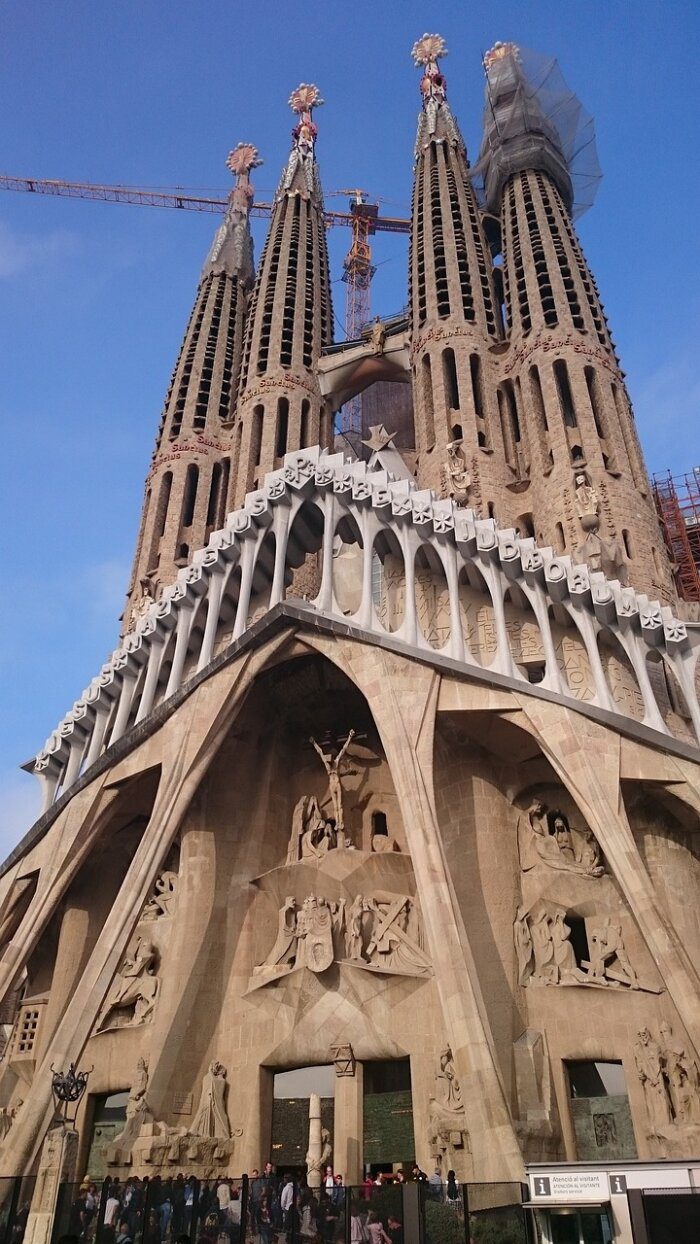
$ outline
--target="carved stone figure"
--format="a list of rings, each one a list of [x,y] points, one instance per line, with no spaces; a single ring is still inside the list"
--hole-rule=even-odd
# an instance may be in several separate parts
[[[323,817],[316,796],[302,796],[295,807],[286,863],[291,864],[303,859],[319,859],[336,847],[345,846],[345,838],[338,834],[332,824]]]
[[[451,1047],[447,1046],[441,1051],[435,1076],[437,1088],[436,1094],[429,1099],[429,1144],[436,1164],[444,1175],[457,1165],[457,1153],[465,1150],[467,1133],[462,1091],[456,1072]]]
[[[362,896],[357,895],[347,911],[345,926],[345,950],[346,958],[350,960],[363,960],[363,916],[365,908]]]
[[[527,909],[521,906],[517,912],[514,927],[514,938],[518,967],[518,977],[520,985],[526,985],[531,976],[534,969],[534,957],[532,937],[527,919]]]
[[[212,1137],[218,1139],[229,1139],[231,1134],[225,1103],[226,1079],[226,1070],[217,1060],[213,1060],[203,1078],[200,1103],[188,1134],[197,1137]]]
[[[574,949],[570,941],[571,931],[568,925],[564,921],[562,911],[557,911],[550,925],[550,934],[552,942],[554,963],[556,967],[559,980],[564,983],[580,983],[586,981],[586,975],[577,965]]]
[[[386,329],[379,316],[375,316],[369,339],[372,351],[376,355],[383,355],[386,338]]]
[[[518,822],[518,838],[521,867],[526,872],[541,862],[558,871],[567,871],[593,877],[600,877],[604,871],[598,844],[589,828],[572,829],[565,814],[559,810],[551,810],[537,797]]]
[[[171,909],[176,893],[178,878],[176,873],[171,871],[164,871],[156,879],[153,891],[144,908],[141,917],[141,922],[152,921],[171,914]]]
[[[444,498],[451,498],[459,508],[468,504],[472,480],[462,446],[462,440],[456,440],[448,443],[446,447],[448,456],[441,469],[442,479],[442,490]]]
[[[551,917],[543,906],[530,921],[530,930],[532,941],[534,961],[533,982],[541,984],[547,984],[556,982],[558,978],[558,971],[554,962],[554,949],[551,933]]]
[[[464,1104],[461,1087],[457,1077],[451,1048],[449,1044],[441,1053],[439,1059],[439,1069],[436,1074],[436,1079],[440,1092],[439,1099],[444,1106],[451,1110],[458,1111],[464,1111]]]
[[[340,770],[342,761],[356,732],[351,729],[346,740],[335,757],[330,752],[325,752],[313,738],[309,740],[319,756],[327,773],[329,785],[329,790],[336,830],[342,834],[344,830],[343,795]]]
[[[671,1025],[664,1021],[659,1027],[663,1064],[675,1120],[679,1124],[700,1124],[700,1073],[696,1062],[688,1054],[683,1044],[674,1037]]]
[[[10,1106],[0,1108],[0,1143],[8,1135],[24,1103],[23,1099],[20,1098]]]
[[[419,915],[414,900],[404,896],[378,893],[366,899],[365,910],[372,916],[372,928],[366,950],[368,962],[380,970],[412,974],[426,972],[430,967],[430,960],[421,947],[422,935]]]
[[[104,1031],[109,1027],[137,1026],[152,1018],[159,987],[156,971],[158,958],[156,948],[149,942],[139,938],[133,952],[127,955],[117,974],[97,1025],[97,1032]]]
[[[636,987],[638,983],[637,975],[629,960],[623,941],[621,925],[607,918],[601,923],[588,929],[590,957],[588,978],[599,983],[604,980]]]
[[[673,1120],[670,1096],[664,1076],[663,1059],[659,1045],[653,1038],[649,1029],[645,1027],[638,1034],[638,1039],[634,1046],[634,1053],[638,1076],[643,1087],[647,1109],[653,1132],[668,1127]]]
[[[306,966],[316,973],[324,972],[332,963],[334,959],[333,932],[333,915],[329,902],[312,895],[305,899],[298,917],[296,933],[297,943],[297,952],[295,966]]]
[[[115,1136],[110,1147],[109,1160],[119,1161],[122,1154],[126,1157],[131,1151],[134,1143],[140,1134],[143,1125],[149,1121],[151,1114],[146,1098],[146,1094],[148,1083],[148,1063],[142,1056],[138,1061],[137,1068],[129,1095],[126,1107],[126,1121],[122,1132]]]
[[[572,555],[572,563],[577,564],[587,564],[590,570],[604,574],[608,578],[617,580],[624,585],[627,581],[627,566],[623,551],[615,539],[607,540],[602,539],[598,531],[589,531],[585,541],[578,545]]]
[[[579,520],[584,531],[590,531],[597,530],[599,523],[599,498],[588,477],[585,472],[575,474],[575,498]]]
[[[254,967],[253,971],[254,975],[265,975],[271,979],[276,975],[284,974],[294,966],[297,954],[297,922],[296,903],[293,897],[287,896],[279,913],[277,938],[273,947],[263,964]]]

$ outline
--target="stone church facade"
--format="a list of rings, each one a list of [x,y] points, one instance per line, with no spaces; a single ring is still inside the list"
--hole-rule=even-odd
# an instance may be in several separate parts
[[[601,302],[574,229],[575,169],[514,44],[497,45],[486,57],[489,103],[477,180],[447,98],[440,36],[426,35],[413,48],[421,76],[412,219],[409,319],[369,325],[359,341],[334,345],[313,86],[301,85],[289,100],[297,119],[265,246],[255,270],[248,221],[257,151],[241,143],[228,158],[237,184],[206,264],[168,394],[150,472],[120,645],[33,760],[45,808],[0,871],[0,987],[16,1003],[0,1067],[2,1175],[31,1171],[52,1120],[51,1067],[93,1067],[78,1115],[81,1173],[237,1175],[275,1157],[275,1079],[296,1068],[326,1069],[334,1091],[323,1142],[347,1182],[359,1182],[365,1166],[412,1160],[471,1181],[520,1180],[526,1161],[692,1156],[700,1138],[700,930],[698,630],[677,601],[629,403]],[[377,383],[412,386],[415,445],[397,450],[389,427],[375,426],[360,459],[333,446],[333,415],[343,401]],[[402,1132],[379,1136],[383,1094],[402,1115]]]

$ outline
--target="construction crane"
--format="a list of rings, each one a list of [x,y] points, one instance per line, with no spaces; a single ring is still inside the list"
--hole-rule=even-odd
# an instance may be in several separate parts
[[[359,189],[330,191],[329,195],[347,195],[350,199],[348,212],[324,210],[324,221],[327,228],[339,226],[350,227],[352,236],[351,246],[343,262],[343,281],[346,285],[345,334],[347,340],[358,340],[362,327],[369,321],[371,306],[371,281],[376,269],[372,262],[370,236],[378,232],[408,234],[411,227],[410,220],[389,216],[380,216],[378,202],[371,202],[367,192]],[[0,173],[0,190],[4,190],[143,206],[223,214],[228,202],[228,197],[214,197],[193,193],[186,188],[148,188],[21,177]],[[344,407],[338,429],[345,434],[361,432],[361,399],[359,395]],[[251,217],[270,218],[274,203],[258,202],[251,207]]]

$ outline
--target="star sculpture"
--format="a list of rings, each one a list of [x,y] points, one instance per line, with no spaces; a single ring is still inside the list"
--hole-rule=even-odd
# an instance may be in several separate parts
[[[237,177],[246,174],[263,163],[255,146],[240,141],[227,157],[226,164],[230,171]]]
[[[383,424],[369,426],[370,436],[367,440],[363,440],[362,444],[374,452],[380,451],[392,445],[394,433],[387,431]]]
[[[417,66],[428,65],[447,55],[448,51],[444,38],[440,35],[424,33],[420,39],[412,47],[412,58]]]
[[[313,108],[320,107],[324,102],[320,95],[319,89],[315,85],[301,83],[291,94],[288,101],[292,111],[299,115],[311,112]]]

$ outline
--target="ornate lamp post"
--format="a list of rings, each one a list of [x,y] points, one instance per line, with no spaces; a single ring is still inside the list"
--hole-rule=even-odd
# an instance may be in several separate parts
[[[76,1071],[74,1063],[71,1063],[67,1072],[56,1071],[51,1065],[52,1079],[52,1090],[57,1111],[62,1111],[65,1124],[74,1125],[79,1103],[86,1089],[89,1076],[94,1069],[94,1066],[87,1071]],[[67,1117],[71,1102],[76,1106],[72,1118]]]

